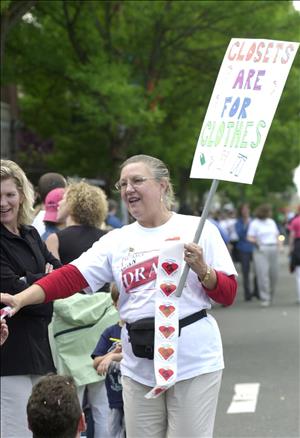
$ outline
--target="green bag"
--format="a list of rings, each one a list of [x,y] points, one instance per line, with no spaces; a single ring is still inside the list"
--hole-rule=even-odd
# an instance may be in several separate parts
[[[104,380],[105,376],[99,376],[93,367],[93,362],[91,355],[103,331],[109,326],[117,323],[119,319],[119,315],[112,303],[110,293],[100,292],[92,295],[78,293],[68,298],[54,301],[54,311],[52,321],[49,327],[49,336],[52,353],[54,361],[58,374],[67,375],[72,375],[75,381],[78,386],[89,384]]]

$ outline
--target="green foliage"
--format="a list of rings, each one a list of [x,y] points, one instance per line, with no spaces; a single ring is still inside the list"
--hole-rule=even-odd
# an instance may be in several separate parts
[[[9,8],[9,6],[11,2],[11,0],[2,0],[0,4],[0,8],[1,12],[2,13]]]
[[[195,192],[193,199],[201,200],[203,192],[211,185],[209,181],[189,181],[189,172],[200,129],[226,47],[232,37],[280,39],[295,41],[299,39],[299,15],[288,1],[108,1],[98,2],[88,1],[39,1],[31,11],[35,20],[31,24],[23,21],[9,33],[6,61],[3,78],[5,82],[18,84],[22,93],[20,100],[23,122],[42,137],[54,139],[55,149],[46,159],[49,165],[64,173],[90,177],[103,177],[110,183],[115,179],[119,162],[131,154],[146,153],[158,156],[169,164],[180,199],[186,199],[187,192]],[[297,129],[299,110],[299,56],[295,61],[265,146],[253,186],[220,183],[220,192],[237,202],[243,197],[250,199],[262,199],[270,192],[285,191],[292,185],[292,169],[299,163],[299,133]]]

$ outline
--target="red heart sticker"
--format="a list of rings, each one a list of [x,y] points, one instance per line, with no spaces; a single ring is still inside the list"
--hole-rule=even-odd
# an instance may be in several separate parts
[[[162,267],[167,274],[170,275],[174,273],[174,272],[178,270],[178,264],[174,262],[163,262],[162,265]]]
[[[160,285],[160,288],[166,296],[170,296],[176,289],[176,285],[175,285],[171,283],[164,283]]]
[[[164,388],[163,388],[158,387],[154,389],[154,395],[158,395],[163,392],[164,392]]]
[[[170,358],[173,354],[174,353],[174,349],[171,347],[160,347],[158,350],[161,356],[166,360]]]
[[[161,326],[160,325],[159,330],[163,335],[165,338],[169,338],[175,331],[175,328],[172,326]]]
[[[174,374],[173,370],[166,368],[161,368],[160,367],[159,372],[166,381],[170,379],[170,377]]]
[[[174,314],[175,308],[173,305],[160,305],[159,308],[161,312],[162,312],[165,317],[169,317],[173,312]]]

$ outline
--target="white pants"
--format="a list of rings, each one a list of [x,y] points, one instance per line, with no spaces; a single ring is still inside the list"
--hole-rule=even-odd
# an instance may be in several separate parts
[[[98,382],[80,386],[77,390],[78,395],[81,405],[82,405],[84,393],[85,388],[87,387],[87,399],[92,413],[94,424],[94,438],[105,438],[109,437],[108,430],[108,425],[109,407],[105,384],[105,380]]]
[[[295,269],[296,282],[297,290],[297,300],[299,304],[300,302],[300,266],[296,266]]]
[[[28,428],[27,415],[26,410],[28,399],[31,394],[33,385],[34,386],[42,376],[32,375],[27,375],[23,376],[1,376],[1,438],[23,438],[32,437],[32,434]]]
[[[211,438],[213,435],[213,430],[218,398],[221,382],[222,374],[222,370],[205,374],[193,378],[178,382],[157,398],[153,399],[147,399],[143,396],[152,388],[141,384],[125,376],[122,377],[126,434],[127,438],[146,438],[150,437],[157,438],[188,438],[192,437],[199,438]]]
[[[258,287],[261,300],[269,302],[273,299],[274,294],[278,276],[278,250],[276,245],[272,245],[268,246],[261,245],[260,249],[254,251],[253,256],[254,261]]]

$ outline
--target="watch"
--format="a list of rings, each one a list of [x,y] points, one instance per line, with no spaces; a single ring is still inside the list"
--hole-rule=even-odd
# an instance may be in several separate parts
[[[211,266],[207,265],[207,269],[205,274],[203,278],[202,280],[201,278],[201,283],[204,283],[208,281],[210,277],[212,267],[211,269]]]

